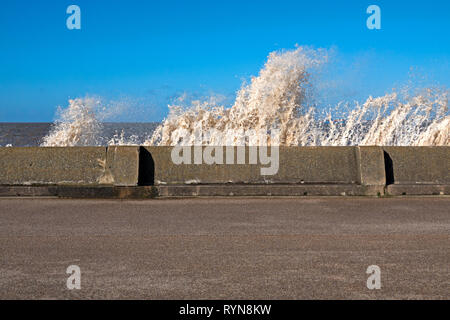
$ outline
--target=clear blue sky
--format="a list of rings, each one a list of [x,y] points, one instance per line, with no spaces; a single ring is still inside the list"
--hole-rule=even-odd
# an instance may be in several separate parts
[[[335,47],[344,64],[360,66],[354,72],[349,71],[347,87],[354,87],[356,95],[366,93],[381,94],[397,83],[407,80],[411,67],[428,78],[448,87],[450,83],[450,0],[401,1],[389,0],[352,1],[322,0],[303,1],[265,0],[250,1],[218,0],[201,1],[87,0],[56,1],[2,0],[0,7],[0,122],[52,121],[56,105],[66,106],[69,98],[97,95],[110,99],[142,99],[147,119],[123,118],[128,120],[159,121],[167,114],[167,99],[184,91],[193,93],[214,92],[231,96],[240,87],[242,79],[257,74],[269,52],[284,48],[294,48],[295,44],[319,47]],[[381,7],[382,30],[367,30],[366,25],[366,9],[371,3]],[[71,3],[81,7],[82,30],[68,30],[66,26],[66,9]]]

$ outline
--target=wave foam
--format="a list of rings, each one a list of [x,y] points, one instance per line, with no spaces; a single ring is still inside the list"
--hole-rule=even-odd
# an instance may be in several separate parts
[[[377,98],[370,97],[362,104],[341,103],[337,106],[334,118],[331,110],[325,113],[319,112],[314,103],[314,89],[311,79],[316,69],[328,61],[328,51],[321,49],[315,50],[299,46],[297,49],[270,53],[267,61],[257,77],[253,77],[248,85],[243,85],[237,94],[234,104],[229,108],[218,104],[212,99],[205,101],[195,101],[187,108],[177,105],[169,106],[169,115],[143,144],[148,145],[238,145],[277,144],[289,146],[327,146],[382,145],[415,146],[450,145],[450,117],[448,111],[448,89],[427,88],[412,94],[393,92]],[[87,98],[71,100],[68,109],[62,111],[61,116],[48,136],[44,138],[43,146],[97,145],[102,140],[99,136],[101,124],[96,118],[96,100]],[[109,144],[119,145],[126,144],[139,144],[140,138],[136,137],[126,140],[123,135],[110,139]],[[253,132],[254,136],[248,136],[247,132]]]

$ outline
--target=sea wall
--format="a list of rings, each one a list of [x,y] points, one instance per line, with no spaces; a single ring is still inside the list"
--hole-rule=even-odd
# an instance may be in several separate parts
[[[0,195],[64,195],[77,194],[81,197],[119,197],[188,196],[264,196],[343,195],[402,195],[415,194],[448,195],[450,183],[450,147],[280,147],[276,149],[255,147],[190,147],[186,149],[177,149],[165,147],[112,146],[108,147],[28,148],[0,148]]]
[[[184,150],[190,160],[180,164],[174,163],[173,158],[179,154],[173,152],[173,147],[144,147],[143,149],[150,154],[153,162],[149,167],[154,171],[154,185],[204,184],[346,184],[384,185],[385,179],[383,149],[375,147],[279,147],[272,152],[271,148],[266,148],[270,161],[262,159],[261,152],[265,155],[266,150],[256,147],[242,147],[242,151],[235,147],[219,147],[222,153],[218,158],[220,163],[208,164],[205,159],[207,154],[212,148],[202,147],[189,147],[188,151]],[[199,164],[195,163],[195,153],[200,153],[202,159]],[[263,169],[274,169],[265,175]],[[242,156],[239,162],[239,155],[241,151]],[[279,156],[273,156],[276,151]],[[140,164],[146,167],[146,162]]]
[[[138,182],[139,156],[139,147],[133,147],[50,147],[22,147],[14,148],[0,148],[0,185],[99,185],[136,186]]]
[[[449,194],[450,178],[450,147],[441,146],[436,147],[383,147],[386,161],[385,167],[387,178],[386,184],[387,188],[386,193],[393,195],[411,195],[415,194],[420,195]]]

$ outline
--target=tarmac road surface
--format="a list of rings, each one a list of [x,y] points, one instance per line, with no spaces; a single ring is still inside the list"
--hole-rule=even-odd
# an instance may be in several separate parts
[[[127,298],[148,299],[397,299],[450,299],[450,197],[365,198],[361,197],[306,198],[149,200],[145,201],[35,199],[16,198],[0,199],[0,299],[86,299]],[[69,290],[66,285],[68,275],[65,270],[71,265],[78,265],[81,271],[81,290]],[[380,267],[381,290],[369,290],[366,285],[369,275],[366,271],[372,264]]]

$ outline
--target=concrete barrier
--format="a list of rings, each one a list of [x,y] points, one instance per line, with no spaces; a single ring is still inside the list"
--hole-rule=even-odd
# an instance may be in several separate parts
[[[394,184],[450,184],[450,147],[382,147],[392,164],[392,168],[389,168],[391,176],[390,178]]]
[[[357,166],[358,174],[359,178],[358,183],[362,185],[371,186],[384,186],[386,182],[385,159],[383,150],[379,147],[369,146],[365,146],[361,147],[357,147],[356,153],[357,155]]]
[[[258,149],[246,147],[242,150],[230,147],[190,149],[191,155],[182,159],[190,164],[179,164],[179,159],[174,161],[174,147],[112,147],[32,148],[0,148],[0,196],[23,195],[44,195],[67,197],[71,194],[75,197],[95,197],[96,192],[100,197],[144,197],[167,196],[292,196],[317,195],[396,195],[413,194],[448,195],[450,191],[450,147],[280,147],[278,157],[271,158],[278,161],[273,175],[263,174],[270,165]],[[204,159],[196,158],[195,153]]]
[[[139,153],[138,147],[72,147],[66,148],[26,147],[20,148],[0,148],[0,185],[127,185],[132,186],[137,185],[138,179]]]
[[[107,169],[105,175],[103,176],[104,182],[108,182],[116,186],[134,186],[138,185],[139,175],[139,147],[129,146],[111,146],[107,148]]]
[[[217,184],[213,185],[161,185],[155,187],[158,192],[158,196],[163,197],[214,197],[243,196],[286,197],[319,196],[380,196],[384,194],[384,186],[366,186],[354,184],[306,184],[302,185],[290,184],[274,184],[270,185],[256,184],[249,184],[245,185],[241,184],[232,185],[222,184]]]
[[[222,164],[194,164],[195,147],[191,147],[191,164],[175,164],[172,158],[173,147],[143,147],[150,153],[153,162],[149,167],[154,168],[154,181],[155,185],[186,184],[221,184],[225,183],[240,184],[352,184],[385,185],[385,179],[383,150],[377,147],[280,147],[278,171],[272,175],[261,175],[261,169],[269,166],[263,165],[258,158],[257,164],[251,164],[250,157],[251,152],[258,154],[258,150],[253,150],[249,147],[245,147],[244,161],[238,162],[238,151],[236,147],[232,148],[233,160],[230,165],[224,160]],[[230,149],[222,146],[223,158],[226,159]],[[204,154],[205,146],[200,150]],[[145,162],[140,164],[145,166]]]
[[[383,147],[386,160],[385,168],[387,176],[387,193],[393,195],[430,195],[449,194],[450,178],[450,147],[442,146],[437,147]]]
[[[93,199],[149,199],[159,196],[159,190],[153,186],[123,186],[101,185],[45,185],[23,186],[0,186],[0,197],[44,197],[67,198],[77,198],[84,199],[88,198]]]
[[[200,196],[255,195],[293,196],[302,195],[383,195],[386,181],[383,150],[379,147],[279,147],[279,154],[276,174],[270,175],[262,175],[262,169],[267,168],[270,164],[261,164],[259,149],[252,147],[247,147],[240,150],[236,147],[219,147],[219,163],[208,164],[203,160],[195,164],[196,151],[203,157],[210,151],[205,147],[190,147],[188,152],[180,151],[189,155],[181,165],[174,159],[174,147],[142,147],[149,155],[146,161],[141,161],[141,172],[153,172],[153,184],[159,187],[159,194],[163,196]],[[268,148],[269,155],[272,156],[270,148]],[[177,150],[175,156],[180,156]],[[289,185],[284,187],[280,185]]]

